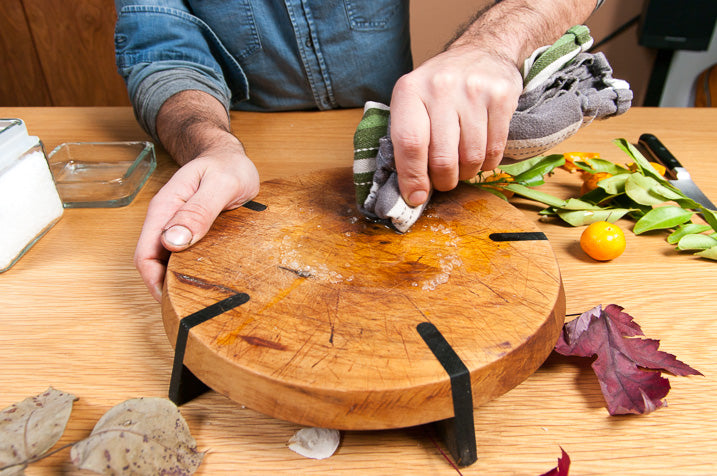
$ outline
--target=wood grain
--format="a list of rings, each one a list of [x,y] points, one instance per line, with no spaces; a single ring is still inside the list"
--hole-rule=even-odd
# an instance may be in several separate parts
[[[412,426],[453,417],[450,378],[415,328],[428,321],[437,327],[470,370],[475,406],[484,403],[512,389],[539,367],[553,349],[563,322],[564,306],[560,275],[550,244],[544,239],[497,241],[494,233],[541,234],[519,211],[493,195],[465,185],[449,193],[436,193],[424,216],[405,234],[400,234],[379,223],[368,221],[356,210],[350,167],[266,182],[256,200],[268,207],[262,212],[243,207],[223,214],[210,232],[197,246],[171,257],[165,287],[163,309],[165,328],[174,343],[181,319],[234,294],[247,292],[250,301],[192,329],[183,361],[193,373],[216,390],[249,407],[275,417],[306,425],[343,429],[380,429]]]
[[[538,475],[556,466],[561,446],[571,456],[571,475],[713,475],[717,458],[717,319],[715,263],[674,251],[661,232],[633,236],[630,221],[619,221],[626,233],[627,249],[619,259],[601,264],[584,256],[577,243],[582,229],[539,220],[536,204],[511,198],[523,215],[548,236],[563,276],[568,314],[583,312],[598,304],[622,304],[649,337],[661,340],[659,347],[704,373],[706,377],[670,378],[669,406],[646,416],[609,417],[589,359],[568,358],[553,354],[537,371],[514,389],[474,410],[479,461],[460,471],[466,475]],[[160,306],[149,295],[132,264],[132,256],[149,200],[176,169],[164,152],[158,148],[159,167],[132,204],[120,209],[66,210],[62,220],[9,271],[0,275],[0,401],[2,408],[52,386],[79,396],[61,445],[86,437],[102,414],[125,399],[141,396],[166,397],[174,352],[163,328]],[[266,474],[456,475],[437,449],[430,425],[382,431],[344,431],[337,454],[321,462],[300,457],[285,446],[299,425],[263,415],[213,391],[180,407],[200,450],[208,452],[197,475]],[[244,141],[264,180],[291,177],[308,171],[351,166],[352,135],[361,115],[360,109],[319,113],[258,114],[232,113],[233,129]],[[717,112],[714,108],[680,109],[633,108],[625,115],[593,123],[552,151],[594,151],[622,164],[627,158],[610,140],[620,136],[635,142],[641,133],[652,132],[677,156],[709,198],[717,199]],[[49,149],[68,140],[145,140],[129,108],[0,108],[0,116],[25,118],[31,133],[39,135]],[[66,449],[28,468],[28,475],[75,474]],[[565,198],[579,191],[580,178],[559,169],[540,189]]]
[[[38,55],[51,97],[53,106],[121,106],[130,105],[124,82],[117,72],[115,64],[113,35],[116,15],[112,0],[85,0],[70,7],[67,3],[48,0],[23,0]]]
[[[29,106],[52,105],[47,84],[37,53],[30,29],[21,0],[4,0],[2,8],[2,15],[0,15],[0,64],[2,68],[2,78],[0,82],[0,106]]]

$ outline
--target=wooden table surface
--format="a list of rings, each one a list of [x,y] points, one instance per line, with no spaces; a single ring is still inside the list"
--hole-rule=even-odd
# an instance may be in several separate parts
[[[627,250],[617,261],[596,263],[581,252],[578,242],[582,229],[537,221],[539,205],[514,199],[516,206],[548,235],[558,259],[566,291],[568,314],[583,312],[599,304],[619,303],[642,327],[647,336],[661,341],[661,348],[702,372],[704,377],[669,377],[672,388],[667,398],[669,406],[643,416],[610,417],[589,360],[551,355],[536,373],[510,392],[474,410],[478,462],[461,470],[462,474],[538,475],[556,466],[561,446],[572,459],[571,474],[645,474],[657,475],[714,474],[717,470],[717,318],[717,263],[674,252],[662,232],[636,236],[627,231]],[[60,445],[86,437],[102,414],[129,397],[167,396],[173,353],[161,323],[160,306],[150,297],[133,265],[132,256],[149,200],[177,168],[160,148],[157,169],[130,206],[113,209],[67,209],[61,221],[10,270],[0,275],[0,409],[51,386],[79,396]],[[300,426],[264,416],[211,391],[180,407],[201,450],[208,452],[197,474],[274,474],[288,472],[319,474],[456,474],[440,453],[429,425],[397,430],[344,432],[339,450],[329,459],[318,461],[299,456],[287,448],[287,442]],[[269,114],[232,113],[233,125],[264,179],[290,176],[328,167],[352,165],[352,135],[360,116],[360,110]],[[623,116],[592,124],[555,148],[553,152],[594,151],[622,164],[628,159],[610,140],[623,136],[634,143],[642,132],[653,132],[684,163],[706,195],[717,200],[717,109],[632,109]],[[128,108],[0,108],[0,117],[24,118],[30,133],[41,137],[48,152],[61,142],[135,140],[146,139]],[[75,474],[66,449],[28,468],[27,474]],[[579,178],[560,170],[540,189],[566,197],[577,192]],[[632,225],[622,220],[624,230]]]

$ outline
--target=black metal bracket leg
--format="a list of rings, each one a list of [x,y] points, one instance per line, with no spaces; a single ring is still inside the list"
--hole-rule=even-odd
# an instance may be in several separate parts
[[[181,319],[175,344],[175,353],[168,395],[170,400],[179,406],[193,399],[209,390],[207,386],[188,369],[183,363],[189,331],[195,326],[238,306],[245,303],[249,300],[249,294],[238,293]],[[250,200],[241,206],[258,212],[266,210],[267,206],[261,203]]]
[[[470,373],[465,365],[437,328],[432,323],[424,322],[417,326],[418,332],[450,377],[454,413],[454,417],[437,423],[439,433],[458,466],[467,466],[473,464],[477,459],[477,454],[474,423],[473,406]]]
[[[195,398],[210,389],[190,371],[183,363],[189,331],[194,327],[242,304],[248,302],[250,295],[243,293],[238,293],[181,319],[176,340],[174,360],[168,395],[170,400],[179,406]]]

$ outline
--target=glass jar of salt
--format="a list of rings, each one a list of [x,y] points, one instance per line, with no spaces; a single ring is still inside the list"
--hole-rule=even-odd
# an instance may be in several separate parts
[[[0,119],[0,273],[6,271],[32,247],[61,217],[64,209],[52,176],[41,141],[37,137],[29,135],[25,124],[21,119]]]

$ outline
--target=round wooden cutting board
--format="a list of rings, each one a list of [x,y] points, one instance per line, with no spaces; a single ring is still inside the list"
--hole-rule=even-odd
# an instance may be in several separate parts
[[[244,207],[221,214],[209,234],[186,252],[174,253],[169,262],[162,307],[165,328],[171,342],[176,342],[180,320],[237,293],[246,294],[249,300],[190,329],[183,363],[207,385],[235,401],[268,415],[304,425],[343,429],[379,429],[405,427],[453,417],[450,376],[417,329],[422,322],[434,325],[470,372],[474,407],[501,395],[523,381],[541,365],[554,347],[564,319],[564,296],[558,266],[548,241],[515,207],[492,195],[465,184],[448,193],[435,193],[424,214],[408,233],[400,234],[382,224],[366,220],[356,209],[350,168],[328,170],[294,178],[264,182],[255,201],[267,207],[262,210]]]

